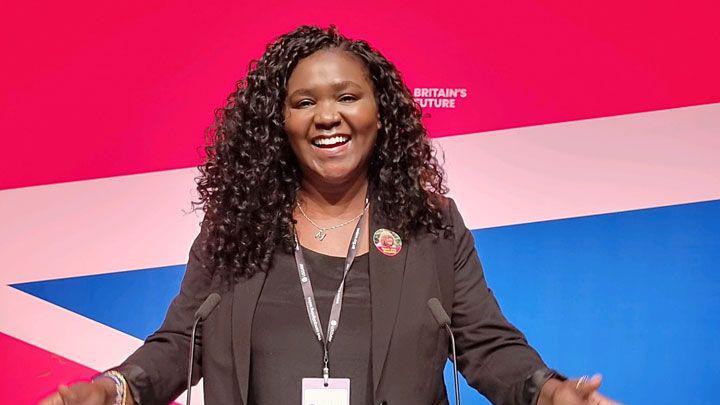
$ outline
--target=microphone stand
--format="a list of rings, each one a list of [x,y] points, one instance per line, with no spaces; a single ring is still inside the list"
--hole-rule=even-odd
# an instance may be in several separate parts
[[[204,321],[215,308],[221,300],[221,296],[217,293],[211,293],[200,306],[194,315],[194,321],[192,330],[188,362],[187,386],[186,403],[187,405],[191,404],[192,375],[194,359],[194,350],[196,338],[196,333],[200,322]]]
[[[454,335],[449,325],[445,324],[444,326],[450,336],[453,360],[452,362],[453,368],[454,383],[455,401],[455,405],[460,405],[460,400],[458,375],[457,364],[456,349]]]
[[[441,302],[437,298],[433,297],[428,300],[427,305],[432,315],[440,328],[444,327],[450,337],[452,354],[453,372],[455,396],[455,404],[460,405],[459,383],[458,378],[456,348],[454,335],[450,326],[451,321],[449,316],[442,306]]]
[[[191,344],[190,348],[188,369],[187,380],[187,385],[186,404],[190,405],[191,403],[192,375],[194,359],[194,349],[196,337],[196,331],[199,324],[202,319],[201,317],[197,317],[193,325],[192,331]]]

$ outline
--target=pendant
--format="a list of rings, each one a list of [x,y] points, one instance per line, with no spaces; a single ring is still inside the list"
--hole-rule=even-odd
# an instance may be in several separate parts
[[[323,231],[325,230],[320,229],[314,236],[316,240],[323,241],[326,236],[326,233]]]

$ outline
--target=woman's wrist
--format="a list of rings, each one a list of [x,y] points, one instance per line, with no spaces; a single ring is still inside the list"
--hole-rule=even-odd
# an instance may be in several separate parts
[[[93,384],[99,384],[105,394],[105,405],[134,405],[136,404],[131,395],[128,383],[124,376],[116,370],[110,370],[96,376],[93,380]]]
[[[95,384],[102,388],[105,393],[105,404],[113,404],[115,401],[117,393],[116,389],[116,385],[114,381],[109,378],[97,378],[93,380],[93,384]]]
[[[553,398],[556,391],[562,383],[562,381],[558,379],[554,378],[550,378],[543,384],[538,398],[537,405],[551,405],[553,402]]]

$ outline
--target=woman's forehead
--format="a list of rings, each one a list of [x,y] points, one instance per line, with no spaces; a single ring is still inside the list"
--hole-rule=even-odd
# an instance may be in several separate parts
[[[340,87],[351,87],[355,86],[363,88],[372,87],[372,83],[369,77],[367,68],[358,57],[345,51],[337,49],[327,49],[318,51],[300,60],[291,74],[288,81],[288,95],[300,90],[310,90],[314,88],[329,87],[336,89]]]

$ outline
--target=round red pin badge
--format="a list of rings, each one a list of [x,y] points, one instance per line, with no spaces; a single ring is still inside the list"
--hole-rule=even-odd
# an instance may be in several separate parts
[[[373,241],[378,250],[386,256],[395,256],[401,251],[402,245],[402,241],[399,235],[393,231],[381,228],[376,231],[373,236]]]

